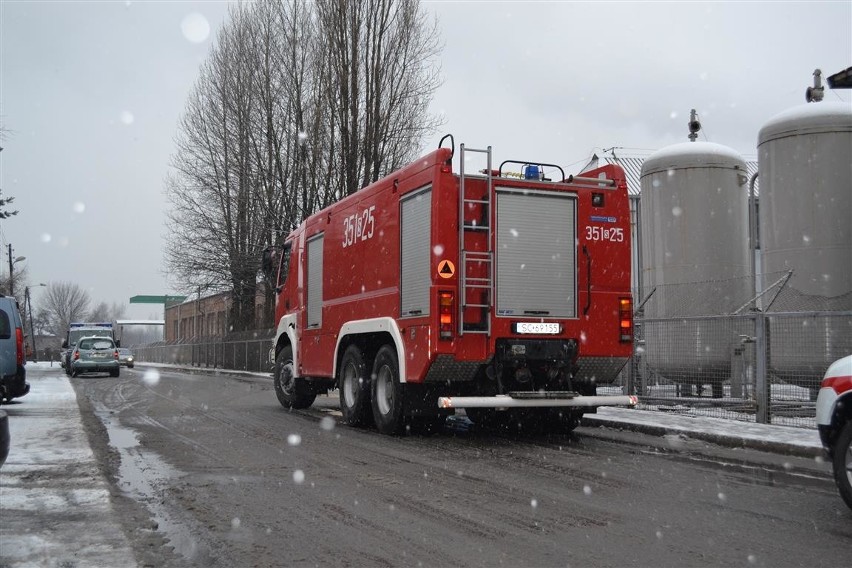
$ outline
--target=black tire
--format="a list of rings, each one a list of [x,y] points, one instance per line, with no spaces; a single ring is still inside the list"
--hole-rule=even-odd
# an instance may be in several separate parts
[[[411,418],[410,423],[410,432],[418,434],[428,436],[437,434],[445,431],[447,418],[446,416],[423,418],[425,417]]]
[[[558,407],[549,409],[546,428],[550,433],[566,434],[570,433],[579,426],[583,415],[581,411]]]
[[[522,435],[540,435],[550,431],[550,424],[551,420],[550,409],[544,408],[514,408],[505,412],[506,418],[506,423],[504,429],[511,434]]]
[[[129,364],[127,365],[129,369],[130,369],[134,368],[134,364]]]
[[[345,422],[350,425],[359,427],[368,425],[371,417],[370,394],[370,376],[361,349],[355,345],[350,345],[344,353],[338,372],[338,385],[340,400],[340,408]]]
[[[286,346],[277,354],[274,373],[274,387],[277,398],[281,405],[289,409],[302,409],[310,407],[313,403],[316,397],[316,393],[307,392],[299,392],[304,386],[300,384],[301,380],[293,376],[293,366],[292,347]]]
[[[833,449],[833,468],[835,480],[841,496],[849,508],[852,509],[852,420],[848,420],[842,429]]]
[[[400,381],[398,360],[395,349],[389,345],[385,345],[378,351],[373,365],[372,382],[371,388],[373,416],[377,429],[384,434],[393,435],[402,433],[405,429],[406,417],[404,409],[404,386]]]
[[[477,429],[485,430],[498,428],[505,423],[505,416],[506,412],[499,412],[492,408],[466,408],[465,413],[469,419],[473,422]]]
[[[0,468],[3,465],[10,452],[11,442],[8,415],[6,411],[0,409]]]
[[[113,371],[110,371],[110,376],[113,377],[119,377],[120,375],[120,369],[117,369]]]

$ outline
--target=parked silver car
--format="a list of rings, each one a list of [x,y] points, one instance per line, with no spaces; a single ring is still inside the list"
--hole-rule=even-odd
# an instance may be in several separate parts
[[[108,337],[93,336],[79,339],[73,351],[71,358],[71,376],[75,377],[84,373],[107,372],[113,377],[118,377],[120,373],[120,366],[118,349],[113,339]]]

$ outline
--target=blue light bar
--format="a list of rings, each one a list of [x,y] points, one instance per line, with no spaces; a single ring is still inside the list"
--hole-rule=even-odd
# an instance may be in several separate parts
[[[539,166],[530,164],[525,167],[524,172],[524,178],[528,180],[540,180],[540,173]]]

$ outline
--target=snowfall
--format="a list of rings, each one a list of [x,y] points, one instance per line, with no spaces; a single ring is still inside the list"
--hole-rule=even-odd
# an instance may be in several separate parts
[[[9,414],[11,449],[0,475],[0,552],[0,565],[56,566],[66,561],[75,566],[130,566],[135,564],[132,551],[111,509],[107,481],[100,473],[83,427],[74,389],[57,363],[27,363],[31,392],[15,404],[0,407]],[[620,408],[601,408],[587,419],[626,429],[641,429],[666,436],[698,438],[737,446],[767,449],[821,459],[821,446],[816,429],[753,423],[700,416],[675,415],[659,412]],[[160,377],[155,368],[147,370],[144,381],[156,381]],[[44,484],[45,480],[63,479],[62,484]]]

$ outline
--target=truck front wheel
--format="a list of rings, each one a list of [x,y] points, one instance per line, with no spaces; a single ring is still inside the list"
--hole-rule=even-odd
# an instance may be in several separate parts
[[[338,383],[340,394],[340,407],[345,422],[353,426],[364,426],[369,422],[370,404],[370,379],[361,349],[355,345],[350,345],[344,353],[339,370]]]
[[[288,346],[282,349],[276,357],[274,377],[274,388],[280,404],[286,408],[301,409],[310,407],[313,403],[316,397],[316,393],[300,393],[297,387],[299,379],[294,377],[294,373],[292,351],[292,347]]]
[[[398,359],[395,351],[391,346],[385,345],[377,353],[373,367],[372,398],[373,415],[377,428],[381,433],[394,435],[401,433],[405,425],[403,385],[400,381]]]
[[[839,490],[840,494],[847,505],[852,509],[852,420],[847,420],[836,442],[833,452],[833,468],[835,480]]]

